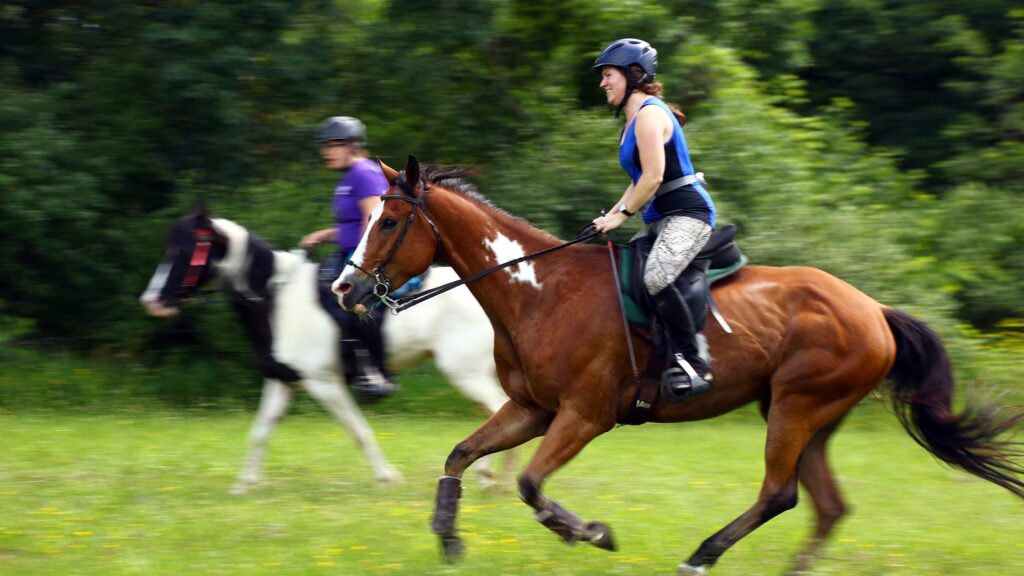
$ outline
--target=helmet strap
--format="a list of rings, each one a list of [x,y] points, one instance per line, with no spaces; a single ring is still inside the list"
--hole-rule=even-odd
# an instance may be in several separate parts
[[[636,83],[631,80],[627,80],[627,83],[624,95],[622,100],[617,108],[615,115],[615,118],[619,118],[627,102],[630,97],[636,86]]]

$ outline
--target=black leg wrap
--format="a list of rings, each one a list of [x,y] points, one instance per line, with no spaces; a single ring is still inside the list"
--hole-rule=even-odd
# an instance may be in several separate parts
[[[567,544],[574,544],[582,538],[583,521],[572,513],[560,506],[557,502],[550,500],[545,508],[536,512],[535,519],[543,525],[557,534],[562,537]]]
[[[535,518],[546,527],[560,536],[568,544],[572,545],[579,541],[585,541],[599,548],[611,551],[616,550],[611,528],[602,523],[594,521],[585,523],[574,514],[565,509],[553,500],[549,500],[548,505],[535,514]]]
[[[446,476],[439,479],[435,505],[435,510],[431,526],[435,533],[441,535],[450,535],[455,533],[455,521],[458,509],[458,501],[461,496],[461,479],[454,477]]]
[[[455,477],[445,476],[439,480],[436,498],[434,515],[431,524],[432,531],[439,536],[443,555],[448,562],[454,562],[460,559],[464,554],[464,546],[461,540],[456,534],[455,522],[458,509],[458,501],[461,496],[461,480]]]

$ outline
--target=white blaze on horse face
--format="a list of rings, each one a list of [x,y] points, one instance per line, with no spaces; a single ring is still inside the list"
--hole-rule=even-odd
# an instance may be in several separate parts
[[[525,255],[525,251],[522,245],[498,232],[494,240],[485,239],[483,244],[492,252],[497,263],[507,262]],[[504,269],[513,280],[530,285],[538,290],[542,288],[537,278],[535,268],[532,262],[522,262],[514,266]]]
[[[160,295],[167,281],[171,268],[171,260],[165,258],[158,266],[149,283],[147,288],[140,298],[140,301],[144,303],[149,302],[155,302],[160,300]]]
[[[357,247],[349,259],[357,265],[362,266],[362,259],[365,253],[367,240],[370,231],[381,217],[384,207],[384,203],[382,200],[374,210]],[[346,264],[339,276],[332,284],[332,291],[336,293],[341,280],[356,270],[351,264]]]

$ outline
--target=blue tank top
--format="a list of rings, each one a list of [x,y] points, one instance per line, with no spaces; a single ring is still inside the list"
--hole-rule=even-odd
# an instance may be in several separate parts
[[[645,224],[663,219],[666,215],[679,215],[691,217],[706,223],[714,229],[716,212],[708,191],[699,183],[694,183],[663,194],[652,199],[648,204],[642,215]],[[667,182],[683,176],[695,174],[690,157],[683,129],[669,107],[657,97],[650,97],[641,106],[655,105],[663,109],[672,121],[673,131],[671,138],[665,143],[665,171],[663,175],[663,182]],[[641,176],[642,170],[635,132],[635,117],[627,128],[619,152],[619,163],[635,185]]]

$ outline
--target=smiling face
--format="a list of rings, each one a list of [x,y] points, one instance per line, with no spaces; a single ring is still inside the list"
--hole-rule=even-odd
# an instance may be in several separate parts
[[[621,103],[624,97],[627,83],[626,78],[618,67],[610,66],[605,66],[601,68],[601,77],[600,88],[605,91],[607,101],[610,105],[617,106]]]

